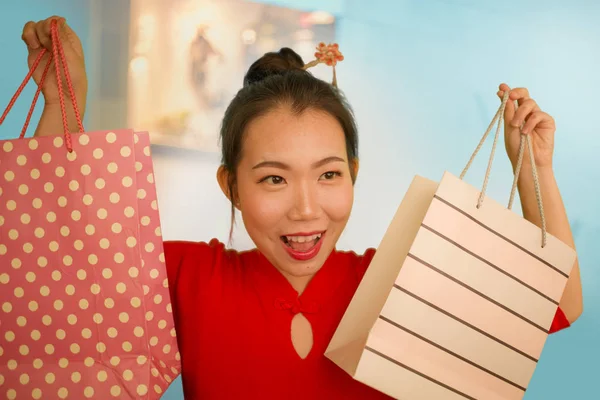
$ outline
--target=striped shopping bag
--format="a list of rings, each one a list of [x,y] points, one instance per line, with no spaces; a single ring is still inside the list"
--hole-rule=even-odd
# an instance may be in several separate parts
[[[519,160],[508,209],[485,195],[486,186],[508,94],[460,178],[446,172],[439,183],[417,176],[412,182],[326,352],[326,356],[358,380],[395,398],[406,400],[429,399],[443,400],[458,399],[514,400],[522,398],[535,370],[576,257],[575,250],[546,232],[544,222],[541,229],[510,210],[524,149],[529,146],[529,157],[534,160],[528,136],[522,136]],[[498,127],[482,191],[461,180],[497,120]],[[533,168],[540,213],[544,221],[539,185]]]

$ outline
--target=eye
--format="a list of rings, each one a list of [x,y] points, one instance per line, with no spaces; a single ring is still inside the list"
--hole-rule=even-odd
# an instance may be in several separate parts
[[[337,171],[329,171],[321,175],[321,179],[322,178],[325,180],[332,180],[336,178],[336,177],[340,177],[342,175],[341,172]]]
[[[282,177],[273,175],[269,176],[268,176],[260,180],[260,183],[267,183],[271,185],[280,185],[284,183],[285,183],[285,181]]]

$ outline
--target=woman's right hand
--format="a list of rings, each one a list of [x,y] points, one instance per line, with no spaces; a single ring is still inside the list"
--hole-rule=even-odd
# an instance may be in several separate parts
[[[28,49],[28,65],[30,69],[43,48],[47,50],[33,76],[35,82],[39,84],[46,62],[52,53],[51,28],[51,20],[56,19],[58,23],[58,31],[75,94],[79,110],[83,118],[87,93],[87,79],[82,44],[75,32],[66,24],[65,18],[55,16],[36,22],[31,21],[26,23],[23,29],[22,38]],[[44,113],[51,112],[60,112],[60,102],[56,75],[54,65],[52,65],[48,73],[42,89],[45,102]],[[72,105],[71,98],[65,78],[62,76],[63,90],[66,101],[67,111],[72,111]],[[74,118],[74,112],[68,112],[70,120]],[[75,121],[70,121],[70,127],[76,125]],[[63,71],[62,66],[59,71]]]

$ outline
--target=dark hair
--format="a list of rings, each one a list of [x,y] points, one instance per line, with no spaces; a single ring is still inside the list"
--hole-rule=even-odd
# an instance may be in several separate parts
[[[243,144],[246,128],[252,120],[280,106],[287,106],[298,116],[306,110],[316,110],[325,112],[337,119],[344,131],[348,161],[358,159],[358,140],[357,129],[352,110],[339,90],[329,83],[314,77],[311,73],[303,69],[305,64],[300,56],[289,48],[283,48],[278,52],[267,53],[251,65],[244,78],[243,88],[238,92],[227,108],[222,123],[220,134],[222,149],[222,165],[229,173],[228,189],[231,202],[231,225],[230,238],[233,230],[236,195],[236,170],[242,157]],[[354,169],[350,168],[352,181],[355,182]]]

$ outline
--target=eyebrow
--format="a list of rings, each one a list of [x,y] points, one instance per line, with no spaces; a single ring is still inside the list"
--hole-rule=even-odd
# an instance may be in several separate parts
[[[291,168],[290,166],[282,162],[278,161],[264,161],[255,165],[252,169],[266,168],[268,167],[277,168],[285,170],[290,170]],[[335,156],[331,156],[323,159],[312,164],[312,168],[318,168],[327,164],[334,162],[346,162],[346,160],[342,158]]]

